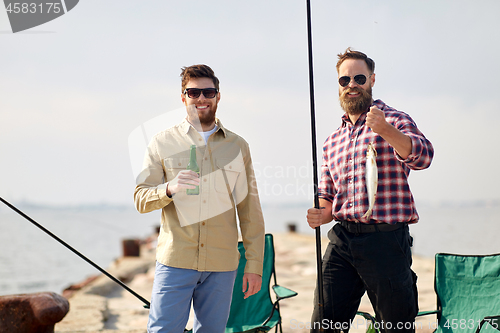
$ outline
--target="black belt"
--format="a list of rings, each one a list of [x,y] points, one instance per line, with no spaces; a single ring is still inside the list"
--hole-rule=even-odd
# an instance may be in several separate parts
[[[385,223],[367,224],[363,223],[346,221],[338,221],[340,225],[346,229],[349,232],[357,234],[364,233],[387,232],[393,231],[398,229],[408,224],[406,223],[387,224]]]

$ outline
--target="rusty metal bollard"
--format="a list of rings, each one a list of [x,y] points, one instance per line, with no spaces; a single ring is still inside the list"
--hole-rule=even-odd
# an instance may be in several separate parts
[[[291,233],[296,233],[297,231],[297,227],[295,223],[290,223],[286,226],[288,227],[288,231]]]
[[[5,333],[16,333],[20,332],[33,333],[53,333],[55,324],[63,319],[69,311],[69,302],[63,297],[55,293],[49,292],[17,295],[0,296],[0,332]]]
[[[123,251],[123,256],[126,257],[139,257],[140,255],[140,240],[136,239],[126,239],[122,241]]]

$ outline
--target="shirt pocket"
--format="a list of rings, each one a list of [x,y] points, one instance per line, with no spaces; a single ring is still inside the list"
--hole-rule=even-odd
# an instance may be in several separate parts
[[[189,158],[165,158],[167,159],[163,159],[163,165],[166,177],[166,181],[170,181],[174,179],[180,171],[188,169],[187,168],[187,166],[189,162]]]
[[[220,193],[228,193],[228,185],[231,192],[233,192],[239,175],[243,173],[242,177],[246,175],[244,174],[245,166],[243,160],[238,158],[237,159],[219,158],[215,160],[217,169],[215,173],[215,190]]]

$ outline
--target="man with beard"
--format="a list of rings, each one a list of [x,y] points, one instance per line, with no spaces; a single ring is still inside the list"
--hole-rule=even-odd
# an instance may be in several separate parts
[[[192,304],[195,316],[193,332],[224,333],[228,317],[234,282],[239,260],[238,244],[237,212],[246,256],[246,263],[242,289],[246,299],[260,290],[264,251],[264,223],[248,144],[244,139],[225,128],[215,116],[220,96],[218,79],[210,67],[202,64],[182,68],[182,101],[186,107],[187,117],[183,122],[154,136],[148,147],[142,171],[138,178],[134,196],[137,209],[141,214],[161,209],[162,213],[160,233],[158,240],[155,274],[147,332],[165,332],[180,333],[184,331]],[[187,169],[192,149],[196,149],[199,173]],[[190,195],[185,191],[196,187],[200,189],[198,195]]]
[[[340,103],[345,113],[342,118],[342,124],[326,141],[323,147],[323,160],[319,187],[320,209],[312,208],[308,210],[307,219],[310,226],[314,228],[332,221],[338,221],[328,233],[329,241],[323,260],[323,285],[324,302],[322,310],[318,305],[316,289],[316,303],[311,322],[312,332],[333,332],[348,331],[359,305],[361,298],[366,291],[373,306],[380,329],[386,332],[414,332],[414,320],[418,310],[418,302],[415,273],[411,269],[411,239],[408,225],[418,221],[418,216],[407,178],[411,170],[421,170],[430,166],[434,153],[432,145],[420,131],[408,114],[395,110],[380,100],[372,101],[372,91],[375,81],[374,62],[363,53],[348,48],[345,53],[338,55],[339,59],[337,65]],[[376,151],[376,161],[378,180],[375,203],[370,215],[367,183],[374,180],[366,179],[367,151],[372,145]],[[320,311],[323,311],[324,320],[320,323]]]

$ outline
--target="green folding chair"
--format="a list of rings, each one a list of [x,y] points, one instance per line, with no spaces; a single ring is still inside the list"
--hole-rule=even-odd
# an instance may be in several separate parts
[[[297,293],[289,289],[278,285],[276,276],[274,244],[272,234],[265,234],[265,243],[264,260],[262,282],[262,288],[258,293],[245,300],[242,290],[242,281],[244,270],[246,263],[245,254],[245,250],[241,241],[238,246],[240,254],[240,258],[237,276],[235,282],[229,319],[226,328],[226,333],[247,332],[268,332],[271,328],[276,327],[276,333],[278,328],[282,331],[279,302],[284,299],[294,297]],[[274,291],[276,300],[273,302],[270,291],[271,283],[271,278],[273,278],[272,290]]]
[[[275,327],[277,332],[279,327],[280,332],[282,332],[282,326],[279,302],[284,299],[293,297],[298,294],[294,291],[278,285],[276,276],[274,244],[272,234],[265,234],[265,245],[262,284],[261,290],[256,294],[244,299],[242,288],[244,269],[246,264],[245,251],[243,244],[239,242],[238,247],[240,258],[237,274],[234,287],[229,317],[225,332],[228,333],[238,333],[243,332],[248,333],[267,332]],[[271,297],[271,288],[276,296],[274,302]],[[271,287],[271,279],[273,279],[273,284]]]
[[[435,257],[435,273],[434,288],[437,295],[437,310],[419,312],[418,317],[437,313],[437,326],[435,332],[439,333],[500,332],[500,254],[475,256],[438,253]],[[377,326],[373,321],[368,330],[372,332],[378,332]],[[362,312],[357,313],[366,318],[369,314]]]

